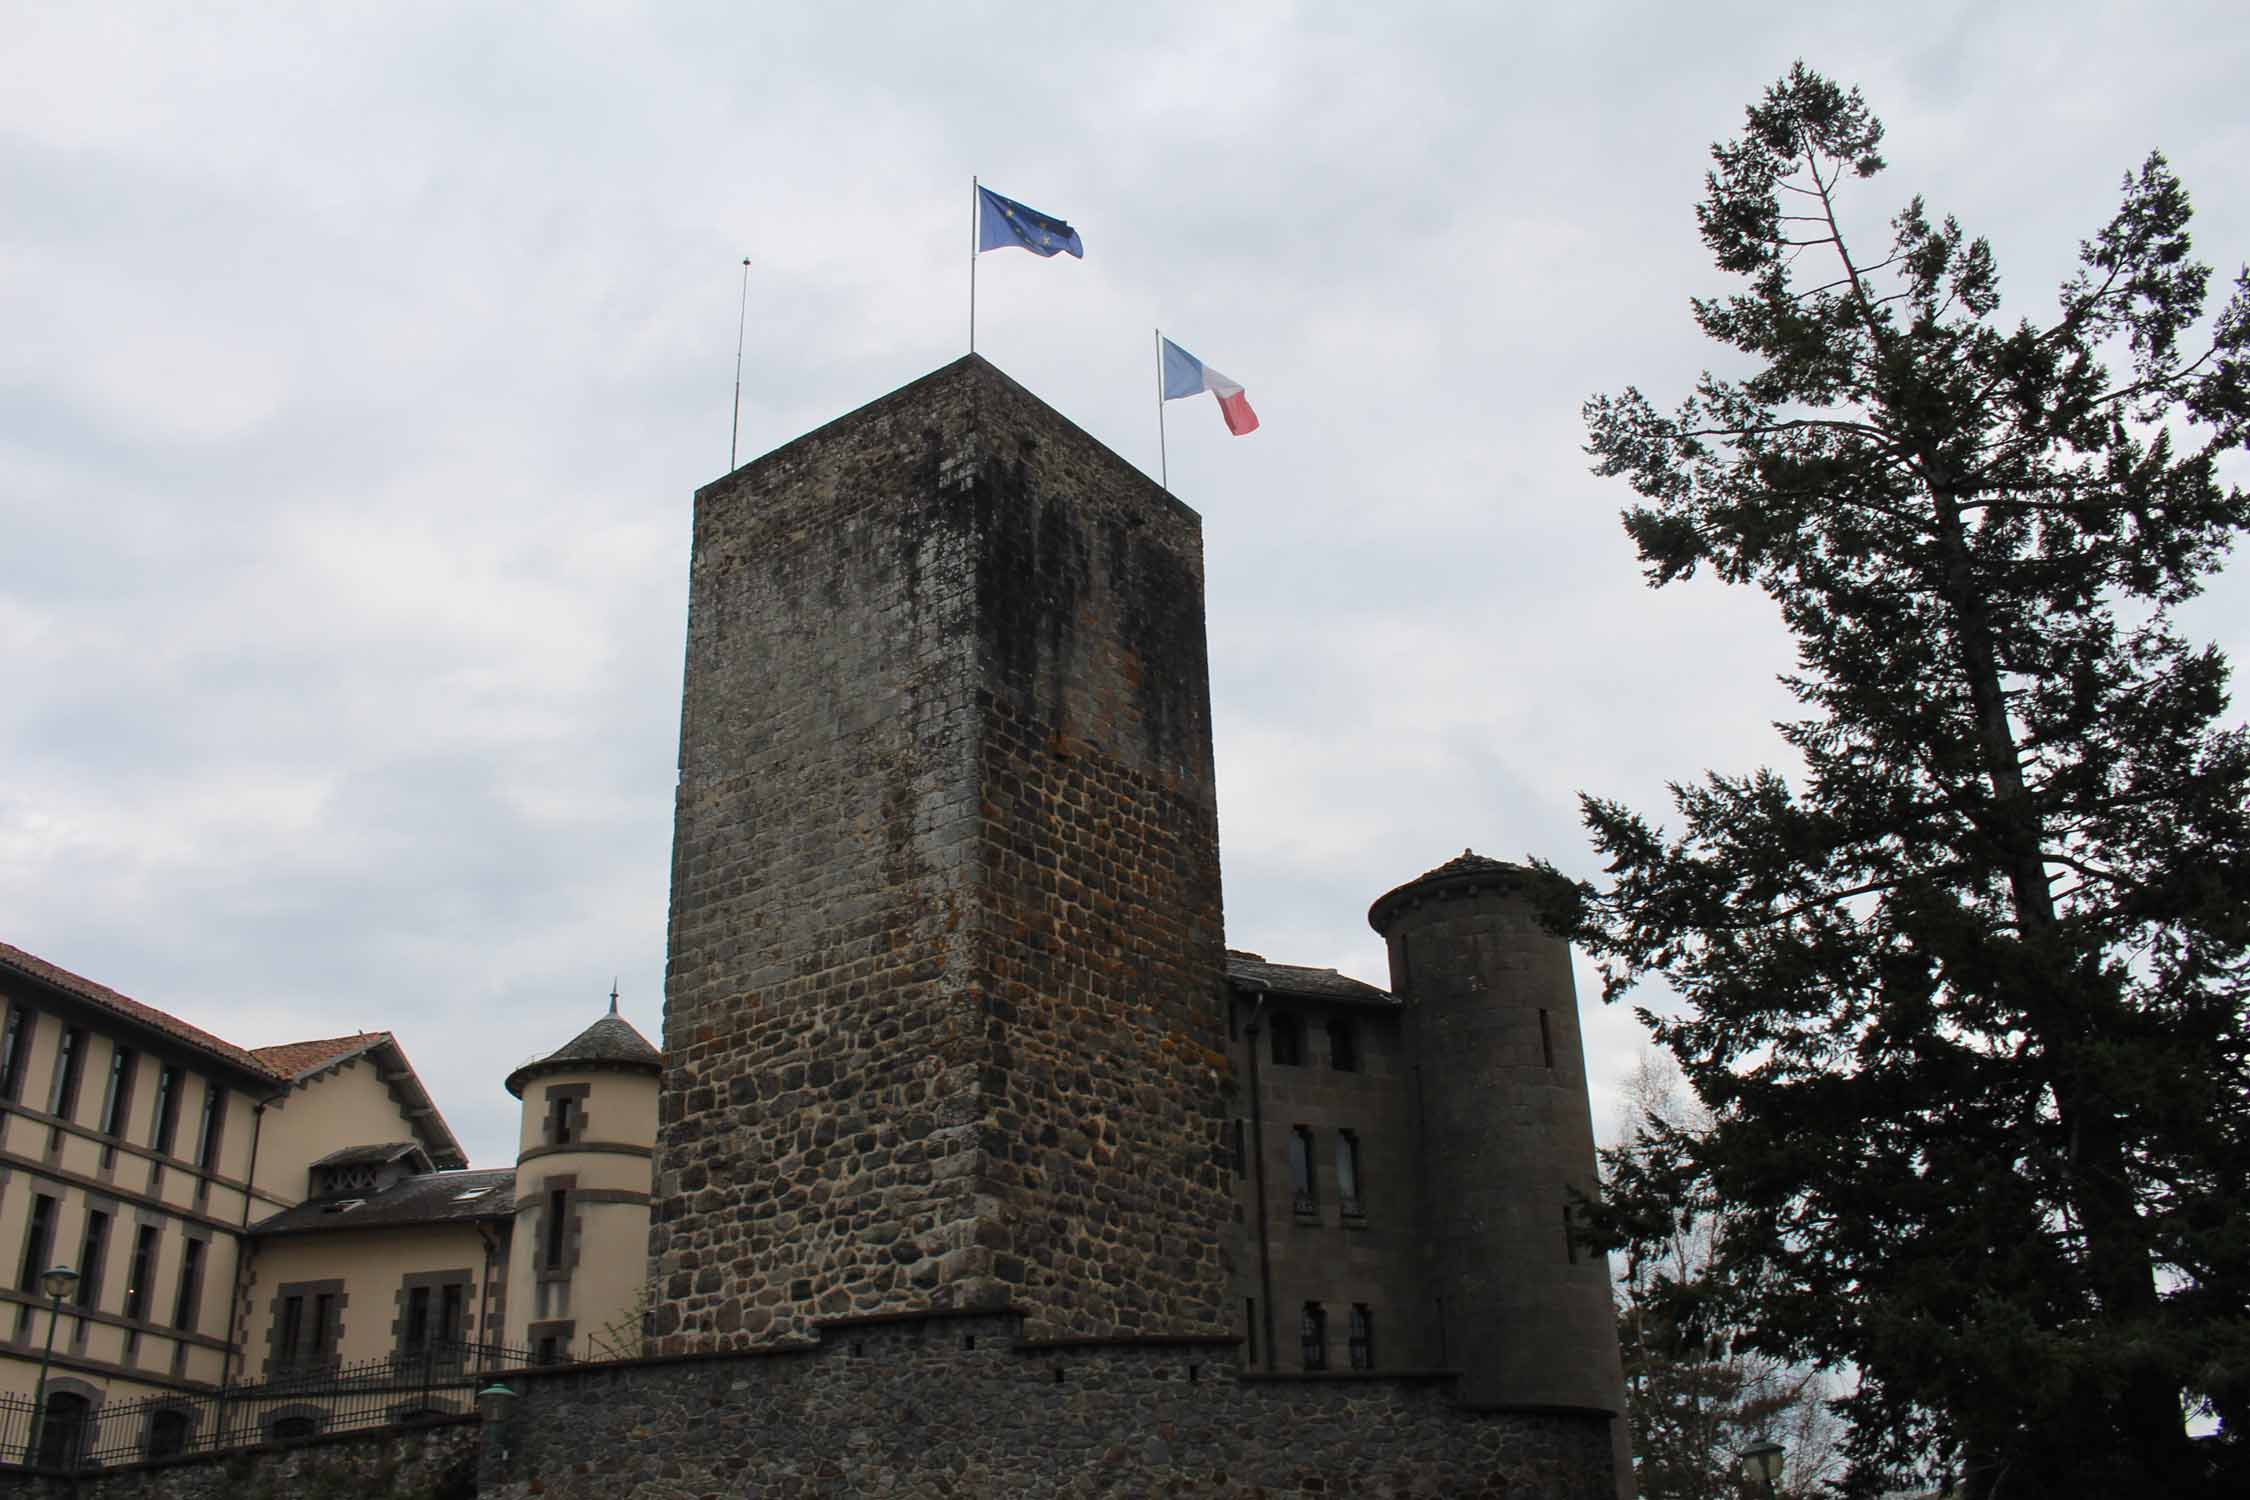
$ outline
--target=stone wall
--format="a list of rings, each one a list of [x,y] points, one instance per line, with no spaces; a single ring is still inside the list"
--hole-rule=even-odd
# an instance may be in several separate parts
[[[92,1472],[70,1479],[0,1469],[0,1496],[20,1496],[27,1500],[473,1500],[480,1425],[473,1416],[414,1425],[311,1438],[215,1457],[177,1459]]]
[[[973,355],[758,460],[698,494],[676,819],[662,1107],[651,1235],[655,1349],[667,1353],[755,1346],[842,1314],[1012,1305],[1048,1334],[1224,1329],[1223,963],[1199,527],[1193,512]]]
[[[501,1433],[508,1457],[483,1478],[485,1500],[667,1500],[696,1496],[1113,1497],[1505,1497],[1509,1500],[1611,1500],[1608,1422],[1574,1414],[1468,1412],[1451,1404],[1448,1375],[1238,1377],[1229,1340],[1019,1344],[1016,1318],[989,1313],[830,1327],[819,1342],[794,1350],[524,1372],[509,1379],[522,1394]]]

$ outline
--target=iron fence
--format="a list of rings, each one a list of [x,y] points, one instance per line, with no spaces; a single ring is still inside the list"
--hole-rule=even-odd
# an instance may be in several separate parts
[[[415,1352],[347,1365],[308,1365],[256,1383],[95,1404],[76,1392],[50,1391],[43,1422],[31,1398],[0,1394],[0,1461],[54,1471],[72,1472],[163,1458],[220,1452],[278,1441],[397,1424],[474,1411],[474,1391],[492,1375],[538,1362],[531,1351],[490,1344],[444,1343]]]

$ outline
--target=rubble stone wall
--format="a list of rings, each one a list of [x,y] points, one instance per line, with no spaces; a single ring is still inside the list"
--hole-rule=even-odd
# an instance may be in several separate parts
[[[657,1352],[750,1348],[839,1315],[1013,1305],[1046,1334],[1221,1330],[1226,1287],[1221,923],[1198,518],[989,365],[971,356],[756,461],[698,494],[683,714],[651,1272]]]
[[[479,1494],[490,1500],[660,1500],[705,1495],[971,1497],[1226,1497],[1230,1500],[1329,1500],[1342,1495],[1469,1500],[1613,1500],[1607,1419],[1561,1412],[1472,1412],[1453,1405],[1446,1375],[1238,1378],[1225,1341],[1021,1344],[1009,1315],[921,1318],[833,1329],[803,1350],[526,1372],[504,1432],[505,1464],[486,1468]]]

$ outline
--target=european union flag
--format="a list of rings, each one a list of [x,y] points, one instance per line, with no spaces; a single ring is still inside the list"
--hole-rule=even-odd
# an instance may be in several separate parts
[[[1064,251],[1081,259],[1084,253],[1080,236],[1068,223],[997,194],[979,184],[979,221],[979,252],[1016,245],[1044,258]]]

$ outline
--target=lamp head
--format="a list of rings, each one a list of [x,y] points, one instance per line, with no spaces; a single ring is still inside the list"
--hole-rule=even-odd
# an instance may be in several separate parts
[[[65,1266],[55,1266],[42,1273],[40,1279],[42,1289],[50,1299],[58,1300],[66,1296],[80,1279],[80,1272]]]
[[[1785,1453],[1783,1445],[1767,1440],[1753,1445],[1741,1451],[1738,1456],[1744,1478],[1751,1482],[1770,1487],[1778,1484],[1782,1472]]]

